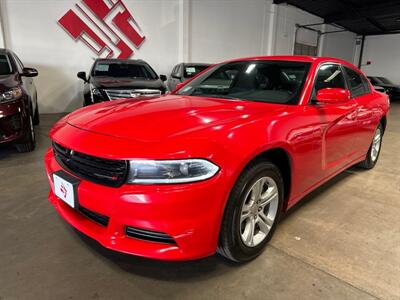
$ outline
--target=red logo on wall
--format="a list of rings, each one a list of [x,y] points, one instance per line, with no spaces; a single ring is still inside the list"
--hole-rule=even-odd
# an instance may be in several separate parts
[[[118,58],[128,58],[134,54],[133,49],[141,46],[145,39],[145,36],[141,34],[141,29],[131,14],[126,7],[122,0],[81,0],[81,2],[76,4],[74,8],[66,12],[58,21],[58,22],[71,36],[75,41],[81,40],[85,44],[100,57],[105,58],[117,57]]]

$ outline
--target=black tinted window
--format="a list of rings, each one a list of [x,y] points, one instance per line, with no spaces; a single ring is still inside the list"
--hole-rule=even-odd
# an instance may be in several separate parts
[[[314,87],[315,91],[316,92],[317,92],[321,89],[328,88],[341,88],[345,89],[346,88],[344,76],[341,68],[340,65],[336,64],[325,64],[320,67],[318,71]]]
[[[270,61],[251,61],[233,62],[217,66],[204,73],[179,90],[177,93],[183,95],[199,96],[221,98],[233,98],[245,100],[286,104],[297,104],[306,78],[311,64],[303,62],[275,61]]]
[[[347,67],[345,67],[348,82],[351,95],[351,97],[356,97],[360,96],[369,92],[369,90],[367,87],[360,74],[354,70]]]
[[[95,66],[93,72],[93,76],[98,76],[121,77],[136,78],[145,79],[157,79],[157,75],[155,73],[151,68],[146,65],[126,63],[110,62],[98,62]]]
[[[0,54],[0,75],[7,75],[13,73],[12,68],[12,66],[9,58],[8,55],[4,54]]]

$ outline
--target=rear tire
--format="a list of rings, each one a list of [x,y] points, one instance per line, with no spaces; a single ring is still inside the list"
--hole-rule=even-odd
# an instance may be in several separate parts
[[[381,148],[383,133],[383,128],[381,124],[379,124],[375,132],[369,149],[366,156],[365,160],[359,163],[358,166],[365,169],[372,169],[376,164],[378,160]]]
[[[36,142],[32,116],[30,114],[29,119],[29,129],[28,131],[22,139],[21,142],[15,145],[18,152],[22,153],[34,151]]]
[[[222,223],[218,248],[218,253],[230,260],[236,262],[244,262],[249,261],[261,254],[274,232],[282,210],[283,196],[283,182],[281,174],[279,170],[273,163],[263,160],[259,160],[252,163],[243,171],[231,192],[225,211],[224,218]]]

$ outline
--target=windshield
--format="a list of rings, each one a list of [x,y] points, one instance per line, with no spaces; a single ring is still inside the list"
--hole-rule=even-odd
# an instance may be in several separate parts
[[[207,65],[185,65],[184,68],[184,78],[191,78],[207,68],[209,66]]]
[[[116,77],[139,78],[141,79],[152,80],[158,79],[158,77],[154,71],[147,65],[129,63],[115,62],[103,62],[99,61],[101,62],[97,62],[93,70],[93,76],[95,77],[99,76]]]
[[[7,55],[5,54],[0,54],[0,75],[7,75],[12,73],[12,67],[9,59]]]
[[[378,78],[382,83],[387,84],[395,84],[392,82],[388,79],[384,77],[378,77]]]
[[[252,61],[232,62],[216,66],[193,80],[176,92],[181,95],[199,96],[221,98],[228,98],[272,103],[291,104],[297,104],[306,78],[310,67],[310,63],[285,61],[274,61]]]

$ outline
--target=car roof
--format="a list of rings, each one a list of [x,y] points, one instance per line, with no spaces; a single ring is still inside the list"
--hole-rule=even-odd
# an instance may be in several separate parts
[[[209,66],[212,64],[208,63],[181,63],[185,66]]]
[[[147,62],[143,61],[145,60],[137,59],[110,59],[106,58],[106,59],[101,58],[95,60],[96,63],[99,62],[113,63],[130,64],[143,65],[147,65]]]
[[[240,58],[226,61],[222,63],[225,63],[245,61],[268,60],[286,61],[301,62],[305,62],[317,64],[328,62],[341,64],[349,67],[359,71],[360,72],[361,72],[357,67],[350,63],[344,60],[336,58],[330,57],[305,56],[297,55],[277,55],[275,56],[260,56]]]
[[[7,54],[11,53],[11,51],[7,49],[3,48],[0,48],[0,53],[3,54]]]

